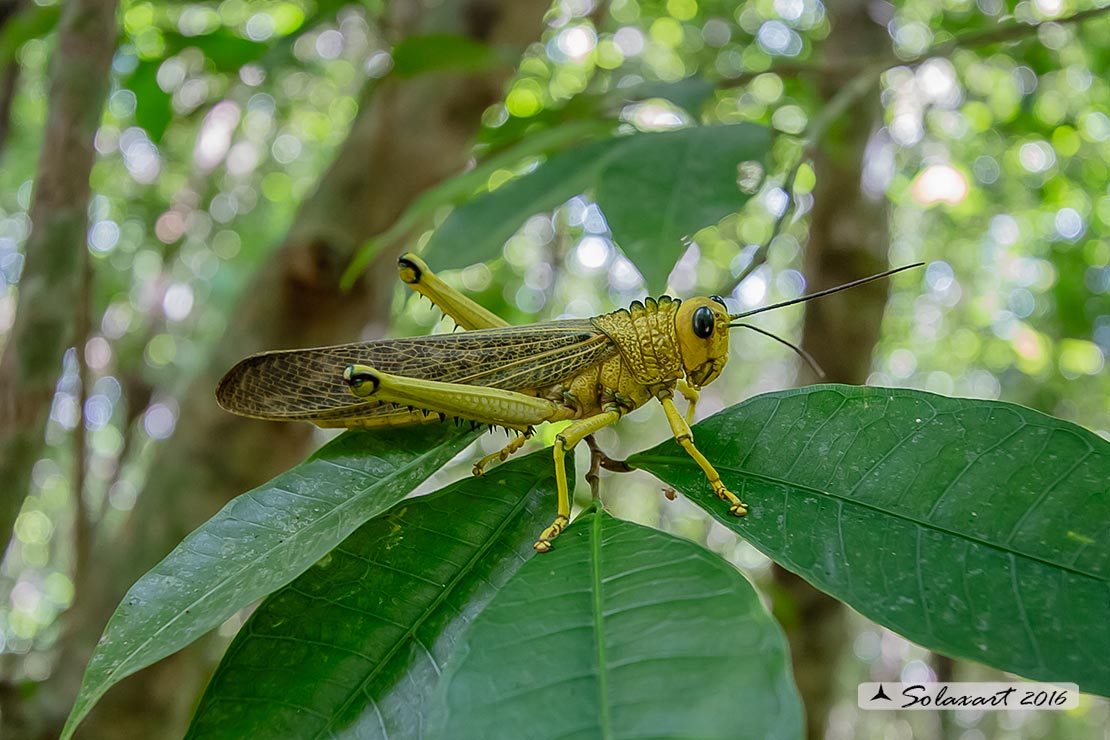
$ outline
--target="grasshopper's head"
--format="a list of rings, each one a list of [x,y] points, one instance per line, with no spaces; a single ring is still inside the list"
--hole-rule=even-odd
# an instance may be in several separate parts
[[[699,388],[705,386],[717,378],[723,369],[728,358],[729,318],[723,299],[715,295],[710,298],[696,298],[683,301],[675,317],[677,335],[682,362],[689,384]]]
[[[919,262],[890,270],[811,294],[763,307],[731,315],[727,313],[723,299],[718,296],[697,298],[682,302],[676,315],[676,331],[682,363],[689,383],[696,387],[702,387],[715,380],[723,369],[728,357],[728,331],[735,327],[747,328],[776,340],[792,349],[808,363],[819,377],[824,377],[824,373],[806,351],[767,331],[741,321],[752,315],[803,302],[875,281],[924,264]]]

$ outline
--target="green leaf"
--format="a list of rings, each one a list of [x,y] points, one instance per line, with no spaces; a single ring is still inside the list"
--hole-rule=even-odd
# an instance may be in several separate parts
[[[136,124],[145,130],[154,143],[160,143],[174,115],[171,95],[165,92],[157,82],[157,72],[163,60],[140,62],[129,78],[123,84],[134,93],[136,98],[135,119]]]
[[[596,178],[598,169],[622,142],[623,138],[612,138],[594,142],[554,155],[530,173],[507,183],[456,208],[433,234],[424,251],[425,258],[438,270],[462,267],[489,259],[499,254],[504,243],[535,213],[552,210],[570,198],[586,190]]]
[[[473,440],[477,433],[462,434],[436,426],[400,430],[347,432],[319,450],[309,460],[232,501],[185,540],[131,588],[111,618],[86,670],[78,697],[62,736],[69,737],[82,719],[107,689],[127,676],[184,647],[244,607],[294,579],[367,520],[386,510]]]
[[[919,391],[827,385],[761,395],[717,414],[694,427],[698,447],[717,468],[727,486],[751,507],[746,519],[731,518],[712,493],[701,472],[673,441],[633,456],[630,462],[670,483],[776,561],[867,616],[930,649],[1041,680],[1077,682],[1083,690],[1110,696],[1110,665],[1091,656],[1110,655],[1110,633],[1104,625],[1110,606],[1110,443],[1081,427],[1016,405],[993,401],[949,398]]]
[[[683,109],[694,117],[698,117],[704,104],[714,93],[718,87],[717,83],[700,76],[695,75],[673,82],[647,81],[630,88],[615,88],[611,94],[625,100],[645,100],[653,98],[662,98]]]
[[[225,27],[221,27],[210,33],[197,36],[187,36],[170,32],[164,33],[164,41],[169,55],[191,47],[199,49],[219,73],[236,74],[243,65],[257,61],[271,48],[273,42],[260,42],[241,37]]]
[[[403,501],[383,516],[371,520],[295,581],[267,598],[240,631],[204,694],[187,736],[191,738],[297,737],[419,738],[433,687],[460,634],[502,586],[534,552],[531,544],[555,515],[554,474],[550,450],[544,450],[494,469],[482,478],[470,477],[428,496]]]
[[[258,60],[271,48],[271,44],[252,41],[238,36],[226,29],[221,28],[209,34],[197,36],[187,36],[173,32],[164,32],[165,55],[161,58],[141,61],[134,70],[123,82],[123,86],[135,93],[136,99],[135,123],[144,129],[154,143],[160,143],[175,114],[172,103],[172,96],[163,90],[157,81],[158,70],[167,58],[188,48],[196,48],[201,50],[219,73],[234,74],[245,64]]]
[[[463,638],[460,649],[441,681],[431,721],[430,737],[493,740],[576,738],[760,738],[801,738],[802,708],[792,679],[784,637],[747,580],[730,565],[698,545],[591,509],[584,512],[556,542],[552,553],[530,560],[487,606]]]
[[[450,178],[427,190],[408,206],[387,230],[362,245],[342,276],[341,287],[345,290],[350,289],[381,249],[402,239],[422,221],[430,217],[438,208],[461,202],[487,183],[489,178],[497,169],[515,166],[525,158],[532,157],[560,148],[569,142],[590,137],[611,128],[607,122],[589,121],[577,121],[531,134],[525,139],[482,162],[472,169]]]
[[[658,134],[646,134],[630,137],[621,148],[620,154],[601,170],[596,186],[595,198],[605,216],[615,241],[640,270],[651,292],[661,292],[674,265],[687,248],[682,239],[740,209],[755,191],[743,192],[738,185],[738,166],[745,161],[763,161],[770,146],[769,130],[755,125],[730,125],[698,127]]]
[[[650,291],[660,292],[674,264],[686,249],[683,239],[742,207],[752,196],[737,185],[739,164],[748,161],[764,161],[771,144],[768,129],[752,124],[735,125],[696,127],[660,133],[641,133],[594,142],[554,156],[531,172],[457,208],[433,235],[426,249],[426,258],[439,269],[462,267],[498,255],[505,241],[534,213],[551,210],[575,195],[591,190],[607,220],[615,241],[643,273]]]
[[[406,38],[394,47],[392,55],[393,61],[393,74],[403,78],[409,78],[432,71],[447,70],[462,72],[477,72],[489,69],[506,62],[509,58],[485,44],[467,37],[448,34],[430,34]]]

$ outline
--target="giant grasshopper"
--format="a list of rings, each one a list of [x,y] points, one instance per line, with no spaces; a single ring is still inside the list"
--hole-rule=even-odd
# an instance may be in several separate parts
[[[556,437],[553,447],[558,499],[558,515],[536,540],[535,549],[545,553],[568,523],[571,510],[564,458],[580,441],[655,398],[662,406],[674,437],[705,473],[713,490],[734,516],[745,516],[748,507],[725,486],[712,464],[696,447],[690,427],[699,390],[720,376],[728,358],[729,330],[740,326],[767,333],[740,321],[748,316],[835,292],[918,266],[910,265],[796,299],[742,313],[729,314],[722,299],[716,296],[680,300],[664,296],[596,317],[513,326],[446,284],[416,256],[408,253],[399,260],[401,281],[428,298],[467,332],[387,339],[317,348],[265,352],[243,359],[224,376],[215,390],[219,404],[228,411],[257,419],[310,421],[321,427],[379,427],[417,424],[454,417],[517,432],[504,449],[480,459],[473,468],[477,476],[494,460],[503,460],[520,448],[542,422],[571,421]],[[684,418],[673,401],[676,390],[690,402]]]

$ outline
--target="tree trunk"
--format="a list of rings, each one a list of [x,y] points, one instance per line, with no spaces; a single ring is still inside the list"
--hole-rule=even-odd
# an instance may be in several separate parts
[[[349,293],[338,289],[339,277],[361,243],[387,227],[424,190],[463,169],[485,108],[501,99],[511,68],[474,73],[431,73],[407,80],[389,79],[369,84],[348,137],[313,194],[302,205],[285,240],[249,286],[205,368],[183,396],[175,435],[158,450],[150,477],[122,535],[103,546],[104,557],[90,565],[91,573],[67,618],[73,629],[64,639],[50,698],[42,703],[42,711],[54,711],[47,724],[56,731],[67,712],[92,649],[110,615],[129,586],[231,498],[267,480],[303,457],[313,429],[307,424],[280,424],[241,419],[217,408],[212,393],[219,376],[244,355],[261,350],[354,341],[368,324],[376,335],[387,325],[389,300],[397,280],[393,253],[383,254]],[[180,736],[218,651],[209,641],[202,641],[113,687],[83,724],[77,736],[102,739]],[[522,49],[540,38],[549,0],[449,0],[433,10],[416,11],[413,4],[399,4],[405,31],[461,34],[494,45]]]
[[[807,293],[824,289],[885,269],[889,244],[886,201],[864,193],[862,179],[866,147],[872,133],[882,122],[882,109],[877,83],[864,99],[828,129],[814,161],[817,178],[806,259]],[[824,737],[828,713],[834,701],[836,668],[847,642],[843,605],[777,565],[774,570],[775,582],[792,599],[796,620],[787,626],[796,678],[807,712],[807,737],[814,740]],[[863,384],[867,379],[888,293],[887,283],[882,281],[807,303],[802,343],[827,373],[826,382]],[[885,54],[890,42],[886,30],[867,15],[868,2],[843,0],[828,4],[831,32],[822,49],[833,68]],[[833,82],[825,82],[820,92],[825,104],[842,88]],[[804,382],[815,382],[812,372],[804,367]]]
[[[0,554],[5,552],[29,486],[31,469],[39,458],[63,355],[71,344],[78,315],[86,243],[89,178],[94,158],[94,139],[109,86],[110,61],[117,45],[116,0],[72,0],[64,4],[58,28],[57,46],[51,61],[47,121],[30,212],[32,231],[25,244],[25,260],[19,284],[16,316],[0,366],[0,537]],[[4,10],[19,5],[9,2]]]

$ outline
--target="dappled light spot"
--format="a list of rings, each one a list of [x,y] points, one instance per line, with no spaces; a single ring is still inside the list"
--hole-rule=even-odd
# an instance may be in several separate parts
[[[177,351],[177,343],[171,334],[160,333],[153,336],[147,344],[144,358],[149,366],[160,367],[168,365],[174,361]]]
[[[989,231],[990,236],[1001,246],[1011,246],[1017,242],[1021,235],[1021,230],[1017,221],[1011,216],[1007,214],[1002,214],[993,217],[990,222]]]
[[[1075,208],[1065,207],[1056,212],[1054,221],[1056,230],[1060,237],[1067,240],[1074,240],[1079,238],[1083,234],[1085,227],[1084,219]]]
[[[506,99],[506,108],[511,115],[521,118],[533,116],[543,109],[542,99],[538,84],[532,80],[524,80],[513,87]]]
[[[771,20],[762,24],[757,34],[757,41],[764,50],[771,54],[779,56],[796,56],[801,52],[802,42],[798,34],[791,29],[786,24],[776,20]]]
[[[597,43],[597,35],[591,27],[583,25],[578,25],[561,31],[556,38],[556,46],[570,61],[581,62],[594,49]]]
[[[90,247],[95,251],[101,253],[105,253],[113,249],[119,241],[120,231],[119,226],[116,222],[109,220],[103,220],[97,222],[90,228],[88,240]]]
[[[643,285],[643,278],[632,262],[623,256],[618,256],[613,260],[609,274],[609,283],[615,289],[621,291],[628,291]]]
[[[1052,147],[1042,141],[1024,143],[1019,150],[1019,161],[1026,170],[1032,173],[1042,173],[1048,170],[1055,164],[1056,158]]]
[[[214,168],[226,155],[231,143],[231,137],[240,120],[240,108],[236,103],[225,100],[215,105],[205,118],[199,134],[194,152],[194,157],[199,167],[206,169]]]
[[[957,205],[965,199],[968,193],[968,184],[967,179],[961,171],[947,164],[938,164],[929,166],[918,175],[911,187],[911,192],[914,199],[923,205],[930,205],[941,202],[951,205]]]
[[[194,301],[193,292],[189,285],[184,283],[175,283],[168,288],[163,298],[162,307],[167,318],[173,321],[182,321],[187,318],[192,310]]]
[[[176,423],[176,412],[167,404],[160,401],[149,406],[143,416],[143,429],[153,439],[164,439],[169,437],[172,433]]]
[[[612,248],[607,240],[597,236],[587,236],[582,239],[575,249],[574,257],[578,263],[585,271],[590,272],[602,268],[609,262],[612,252]]]
[[[1065,376],[1073,379],[1083,375],[1089,375],[1093,376],[1099,374],[1105,368],[1105,357],[1098,345],[1088,341],[1073,339],[1063,339],[1060,344],[1059,363],[1060,370]]]
[[[767,282],[763,270],[758,270],[741,283],[736,292],[736,296],[740,301],[744,308],[757,306],[764,300],[767,294]]]
[[[262,12],[253,14],[247,21],[244,28],[247,37],[254,41],[264,41],[270,38],[274,33],[276,29],[275,23],[273,18],[269,13]]]
[[[619,50],[626,57],[633,57],[638,55],[643,51],[645,44],[644,34],[638,28],[630,26],[623,26],[614,33],[613,39]]]

